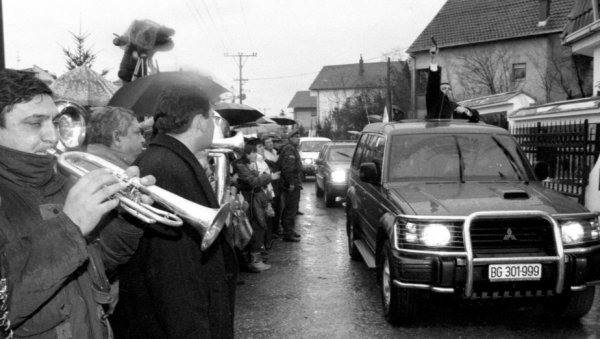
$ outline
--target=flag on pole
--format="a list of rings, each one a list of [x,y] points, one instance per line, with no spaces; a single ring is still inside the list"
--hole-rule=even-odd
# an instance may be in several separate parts
[[[387,110],[387,106],[385,106],[384,109],[382,116],[382,122],[385,123],[389,122],[389,116]]]

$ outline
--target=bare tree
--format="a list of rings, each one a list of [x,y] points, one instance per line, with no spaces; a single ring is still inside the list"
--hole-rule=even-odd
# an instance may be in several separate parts
[[[474,50],[470,53],[458,57],[461,77],[459,79],[462,88],[468,93],[475,95],[488,95],[511,91],[517,88],[511,77],[511,61],[508,51],[504,48],[497,47],[493,49]]]

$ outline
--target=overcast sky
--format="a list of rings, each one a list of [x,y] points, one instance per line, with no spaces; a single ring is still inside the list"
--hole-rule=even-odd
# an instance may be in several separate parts
[[[257,53],[256,57],[245,58],[243,65],[244,90],[247,96],[244,103],[255,107],[269,115],[276,115],[283,109],[288,112],[287,107],[296,91],[307,90],[322,67],[328,65],[357,63],[361,54],[365,62],[385,61],[388,55],[397,60],[398,52],[407,49],[443,5],[446,0],[168,0],[2,0],[6,68],[27,68],[36,65],[59,76],[67,71],[62,47],[75,48],[70,32],[88,34],[87,44],[98,56],[92,68],[98,72],[109,68],[108,80],[116,80],[122,50],[112,44],[113,33],[123,34],[134,19],[150,19],[175,30],[173,51],[158,52],[155,56],[161,70],[197,70],[210,74],[220,83],[238,94],[239,68],[236,59],[225,55]]]

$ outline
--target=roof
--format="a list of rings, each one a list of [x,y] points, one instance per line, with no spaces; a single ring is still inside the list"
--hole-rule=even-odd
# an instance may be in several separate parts
[[[522,108],[513,112],[510,116],[512,118],[519,118],[553,114],[559,114],[569,112],[574,112],[600,108],[600,97],[589,97],[580,99],[549,103],[547,104]]]
[[[550,14],[545,25],[539,26],[540,1],[534,0],[448,0],[432,20],[411,45],[407,51],[411,53],[428,50],[432,46],[431,37],[435,37],[440,48],[495,41],[515,38],[549,34],[561,32],[567,21],[567,16],[572,7],[575,0],[547,0],[550,4]]]
[[[493,125],[489,125],[482,122],[475,123],[460,119],[435,119],[430,120],[403,120],[398,122],[376,123],[369,124],[364,127],[362,132],[369,132],[390,135],[390,134],[417,133],[466,133],[485,133],[508,134],[507,130]]]
[[[480,97],[462,101],[459,102],[460,105],[470,107],[475,107],[487,105],[492,105],[502,103],[504,103],[520,94],[524,93],[519,90],[515,91],[507,92],[486,96]]]
[[[360,73],[360,63],[352,64],[324,66],[315,79],[309,88],[313,90],[353,89],[372,88],[381,88],[385,86],[387,75],[387,62],[377,62],[373,63],[363,63],[364,71]],[[400,65],[397,61],[390,64],[400,72]]]
[[[317,98],[313,96],[310,96],[310,91],[299,91],[297,92],[296,92],[289,105],[288,104],[288,108],[316,108],[317,106]]]
[[[562,37],[564,38],[568,35],[575,32],[584,27],[590,24],[594,21],[593,16],[592,2],[589,0],[574,0],[574,4],[572,7],[571,11],[568,15],[568,20],[564,28]]]

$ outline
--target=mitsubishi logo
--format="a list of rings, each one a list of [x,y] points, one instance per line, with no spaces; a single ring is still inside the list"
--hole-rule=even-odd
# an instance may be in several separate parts
[[[508,228],[506,233],[503,239],[504,240],[517,240],[516,236],[513,233],[511,229],[512,228]]]

